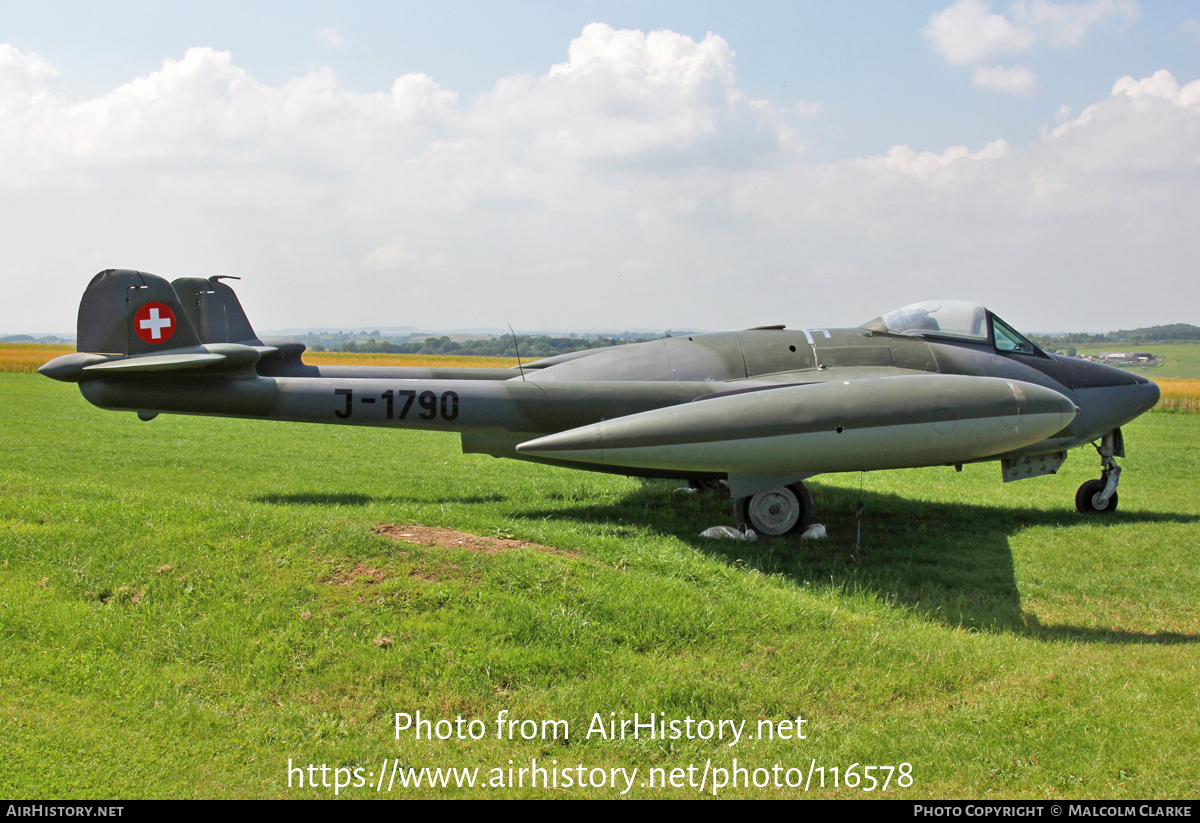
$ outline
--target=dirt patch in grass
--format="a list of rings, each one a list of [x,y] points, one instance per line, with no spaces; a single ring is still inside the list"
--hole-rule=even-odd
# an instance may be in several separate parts
[[[341,586],[348,586],[354,583],[359,582],[370,584],[383,582],[386,578],[385,574],[376,568],[370,567],[360,562],[348,571],[343,570],[322,581]]]
[[[522,549],[527,549],[574,557],[579,557],[576,553],[564,552],[546,546],[509,537],[482,536],[446,528],[417,525],[380,524],[373,528],[372,532],[396,541],[447,548],[465,549],[487,554]]]

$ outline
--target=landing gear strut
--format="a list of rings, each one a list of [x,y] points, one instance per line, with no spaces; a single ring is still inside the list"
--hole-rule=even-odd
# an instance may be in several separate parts
[[[744,524],[765,536],[783,536],[803,529],[811,524],[813,505],[812,496],[801,482],[776,488],[747,497],[736,499],[734,505],[735,523],[739,526]]]
[[[1107,514],[1116,510],[1118,503],[1117,490],[1121,469],[1115,462],[1114,456],[1124,456],[1123,441],[1120,428],[1104,436],[1097,450],[1101,458],[1102,476],[1098,479],[1087,481],[1077,490],[1075,502],[1078,511],[1087,514]]]

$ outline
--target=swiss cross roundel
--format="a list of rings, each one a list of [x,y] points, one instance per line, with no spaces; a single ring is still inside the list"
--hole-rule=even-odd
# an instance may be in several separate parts
[[[176,318],[172,310],[166,305],[160,302],[150,302],[141,306],[134,315],[134,329],[138,336],[144,341],[151,344],[161,344],[172,336],[176,328]]]

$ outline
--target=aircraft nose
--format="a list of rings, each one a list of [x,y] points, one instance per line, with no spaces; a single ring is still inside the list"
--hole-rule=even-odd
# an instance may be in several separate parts
[[[1124,401],[1129,407],[1132,412],[1131,419],[1151,409],[1159,402],[1161,395],[1160,387],[1154,382],[1146,380],[1146,382],[1130,387],[1131,391]]]
[[[1113,367],[1076,358],[1058,358],[1072,383],[1081,412],[1076,421],[1077,432],[1082,436],[1100,436],[1126,423],[1152,408],[1160,399],[1160,389],[1156,384],[1142,376]]]
[[[1102,387],[1149,384],[1149,381],[1144,377],[1116,367],[1075,357],[1056,356],[1056,359],[1065,372],[1071,386],[1074,390]]]

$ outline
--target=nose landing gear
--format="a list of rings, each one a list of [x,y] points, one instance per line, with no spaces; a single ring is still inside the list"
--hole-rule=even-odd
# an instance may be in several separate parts
[[[1102,474],[1101,478],[1084,482],[1077,491],[1075,500],[1077,511],[1086,514],[1107,514],[1116,510],[1118,503],[1117,490],[1121,469],[1116,463],[1114,457],[1124,456],[1123,439],[1119,428],[1104,436],[1097,450],[1101,458]]]

